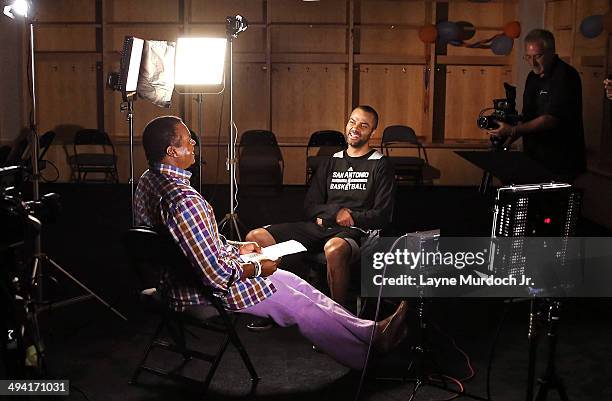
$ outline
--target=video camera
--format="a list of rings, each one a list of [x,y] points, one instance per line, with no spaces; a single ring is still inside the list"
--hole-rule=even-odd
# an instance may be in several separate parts
[[[0,252],[4,251],[14,245],[26,241],[30,236],[30,232],[39,233],[43,221],[52,221],[59,215],[60,209],[60,196],[55,193],[49,193],[42,196],[39,200],[31,201],[24,201],[19,190],[23,179],[23,169],[19,166],[11,166],[0,168],[0,219],[3,228],[0,232]]]
[[[516,87],[504,82],[504,87],[506,95],[506,99],[493,99],[493,108],[486,108],[480,111],[477,121],[477,124],[480,129],[489,130],[499,127],[498,121],[515,126],[520,122],[520,117],[516,109]],[[494,110],[488,115],[484,115],[484,113],[489,110]]]
[[[32,260],[35,255],[35,241],[42,228],[42,222],[54,219],[59,213],[59,194],[50,193],[32,201],[24,201],[20,190],[24,179],[24,169],[20,165],[0,168],[0,236],[0,301],[5,316],[4,323],[8,334],[0,343],[0,354],[3,360],[7,377],[22,378],[31,377],[27,370],[32,368],[25,365],[26,349],[32,346],[37,336],[30,320],[32,312],[28,305],[28,300],[33,299]]]

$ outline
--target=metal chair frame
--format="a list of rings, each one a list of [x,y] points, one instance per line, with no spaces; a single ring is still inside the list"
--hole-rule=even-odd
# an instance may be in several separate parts
[[[104,173],[105,177],[104,182],[109,180],[118,184],[117,158],[114,146],[107,133],[94,129],[84,129],[76,132],[74,139],[73,148],[74,153],[71,159],[71,165],[73,169],[73,176],[77,182],[84,182],[88,173]],[[106,155],[111,156],[112,163],[95,164],[82,161],[84,157],[92,156],[94,155]],[[78,148],[81,146],[100,146],[102,149],[102,153],[79,153]]]
[[[235,329],[236,315],[232,316],[226,311],[220,298],[210,287],[203,286],[202,290],[206,298],[210,302],[211,318],[199,319],[181,312],[173,311],[168,305],[162,292],[152,288],[141,290],[139,295],[146,300],[152,300],[158,307],[158,311],[162,318],[129,382],[134,385],[142,372],[147,372],[158,376],[180,381],[196,386],[206,392],[230,343],[236,347],[251,377],[253,391],[260,379]],[[126,241],[128,252],[132,266],[139,277],[143,287],[150,285],[151,275],[154,274],[158,279],[163,269],[185,269],[180,274],[191,274],[192,267],[177,245],[167,232],[159,232],[148,227],[134,227],[128,231]],[[205,353],[188,348],[185,337],[186,326],[195,327],[226,335],[214,354]],[[147,364],[147,360],[152,350],[157,348],[183,355],[183,361],[176,369],[164,370]],[[180,371],[193,359],[201,360],[212,364],[203,380],[199,380],[183,375]],[[166,328],[172,341],[165,341],[162,336]],[[150,276],[149,284],[143,276]],[[213,321],[213,317],[220,321]]]
[[[424,170],[431,170],[434,176],[432,179],[439,178],[439,170],[430,165],[425,147],[421,143],[418,139],[414,130],[408,126],[398,125],[393,125],[385,128],[381,142],[381,152],[385,154],[393,164],[393,159],[397,160],[396,174],[396,178],[400,181],[406,180],[406,177],[413,176],[417,185],[424,185]],[[402,156],[398,157],[390,156],[390,150],[395,145],[407,144],[416,146],[418,153],[418,157],[408,156]]]

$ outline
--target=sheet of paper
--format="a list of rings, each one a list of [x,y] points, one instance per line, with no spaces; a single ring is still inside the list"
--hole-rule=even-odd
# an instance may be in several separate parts
[[[300,242],[293,240],[282,242],[277,244],[262,248],[262,252],[268,259],[274,260],[287,255],[303,252],[307,250]],[[258,255],[260,255],[256,253],[251,253],[249,254],[241,255],[241,259],[245,262],[249,261]]]

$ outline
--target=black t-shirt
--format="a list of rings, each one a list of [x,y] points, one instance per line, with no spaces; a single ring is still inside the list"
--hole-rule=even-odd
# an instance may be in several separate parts
[[[365,230],[385,228],[391,223],[394,203],[395,182],[393,168],[387,158],[376,150],[372,150],[362,157],[350,157],[345,151],[336,153],[322,165],[318,168],[309,188],[304,204],[307,218],[312,221],[318,217],[323,219],[327,225],[335,225],[335,218],[338,211],[342,208],[350,208],[352,217],[356,226]]]
[[[580,76],[574,68],[561,60],[556,55],[550,71],[542,77],[531,71],[527,78],[523,99],[523,115],[524,121],[529,121],[543,115],[550,115],[558,119],[558,124],[553,130],[523,135],[524,150],[527,155],[559,176],[572,178],[586,170],[585,150],[582,113],[582,92]]]

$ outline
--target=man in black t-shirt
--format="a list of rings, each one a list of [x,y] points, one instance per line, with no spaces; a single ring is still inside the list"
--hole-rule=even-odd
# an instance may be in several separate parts
[[[525,38],[525,60],[532,69],[527,78],[523,98],[523,122],[515,127],[499,121],[499,128],[488,131],[489,134],[505,138],[507,146],[522,136],[524,152],[531,158],[552,172],[556,178],[571,181],[586,169],[585,150],[582,114],[582,92],[580,76],[574,68],[561,60],[555,52],[555,41],[552,32],[540,29],[534,29]]]
[[[335,154],[318,168],[309,188],[304,204],[307,221],[292,223],[275,224],[251,231],[245,238],[249,241],[254,241],[263,247],[291,239],[299,241],[309,250],[324,250],[327,262],[327,274],[332,298],[340,304],[345,303],[350,276],[349,267],[351,259],[358,255],[361,238],[368,235],[370,231],[382,229],[390,225],[393,210],[395,185],[393,170],[388,160],[379,152],[369,146],[369,140],[376,130],[379,116],[371,106],[358,106],[352,112],[346,127],[345,134],[348,146],[347,150]]]

